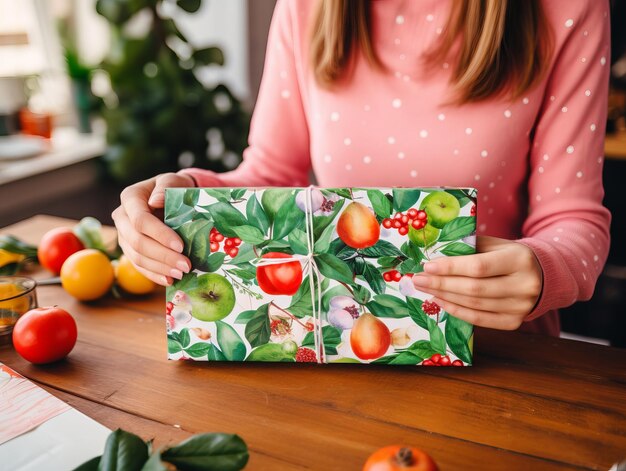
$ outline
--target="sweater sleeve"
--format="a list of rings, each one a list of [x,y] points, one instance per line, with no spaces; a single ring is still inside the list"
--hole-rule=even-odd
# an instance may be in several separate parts
[[[554,51],[555,56],[534,134],[530,157],[529,194],[529,214],[522,228],[523,238],[518,241],[533,249],[543,271],[543,290],[537,304],[526,320],[531,320],[551,310],[567,306],[579,300],[587,300],[592,296],[596,282],[608,254],[610,213],[602,204],[603,195],[602,176],[609,68],[609,41],[608,0],[585,2],[579,15],[558,17],[554,27],[566,29],[566,37],[560,48]]]
[[[275,9],[269,33],[263,76],[257,101],[252,119],[248,148],[244,151],[243,162],[235,170],[219,174],[210,171],[197,169],[186,169],[181,172],[192,176],[199,186],[306,186],[309,182],[310,161],[308,128],[303,106],[300,85],[304,67],[299,67],[295,57],[302,57],[300,52],[296,53],[297,42],[294,37],[294,29],[296,12],[291,10],[295,3],[283,0],[279,0]]]

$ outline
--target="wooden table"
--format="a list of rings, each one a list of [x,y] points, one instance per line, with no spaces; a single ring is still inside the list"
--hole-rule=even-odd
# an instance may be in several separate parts
[[[353,365],[306,365],[167,362],[162,291],[148,298],[117,300],[110,298],[86,305],[73,300],[59,287],[39,287],[40,306],[57,304],[75,315],[79,329],[79,341],[67,360],[49,366],[34,366],[21,359],[10,347],[0,348],[0,360],[106,426],[130,430],[161,445],[178,441],[197,432],[216,431],[237,433],[250,445],[249,470],[359,470],[369,454],[385,444],[408,443],[428,451],[444,470],[493,469],[515,470],[608,469],[613,462],[626,457],[626,350],[526,334],[479,330],[475,340],[475,367],[465,368],[376,367]],[[50,217],[39,217],[2,229],[35,243],[45,230],[64,222]]]

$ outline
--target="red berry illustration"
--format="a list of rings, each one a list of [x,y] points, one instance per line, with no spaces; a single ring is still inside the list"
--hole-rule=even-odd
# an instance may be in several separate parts
[[[393,276],[393,281],[399,282],[401,280],[402,276],[402,275],[399,271],[395,270],[394,269]]]
[[[219,250],[219,243],[217,242],[211,242],[210,245],[210,250],[211,252],[215,252]]]
[[[225,249],[230,248],[234,246],[234,242],[233,239],[229,238],[226,238],[224,242],[224,245]]]
[[[457,359],[452,362],[452,366],[457,367],[462,366],[460,367],[464,366],[463,362],[462,361]]]
[[[398,229],[398,233],[401,235],[407,235],[408,233],[408,227],[404,226]]]
[[[312,349],[301,347],[299,347],[296,354],[295,358],[296,362],[312,362],[316,363],[317,361],[316,353]]]
[[[390,271],[388,271],[383,273],[383,277],[384,281],[389,282],[393,281],[392,280],[392,275]]]
[[[220,233],[219,232],[215,234],[214,239],[216,242],[220,242],[224,240],[224,236]]]
[[[431,360],[427,359],[422,362],[423,367],[424,366],[435,366],[435,363]]]
[[[173,316],[168,314],[166,316],[166,323],[167,327],[169,330],[173,330],[175,326],[175,321]]]
[[[470,215],[472,216],[476,216],[476,205],[474,204],[471,209],[470,211]]]
[[[294,260],[289,262],[258,266],[256,271],[258,284],[262,291],[268,294],[279,295],[294,295],[302,283],[302,267],[299,261]],[[281,258],[291,259],[293,255],[279,252],[268,252],[261,257],[264,259]]]
[[[394,219],[392,224],[394,228],[398,228],[402,227],[402,224],[400,220],[398,219]]]
[[[404,225],[408,224],[409,218],[407,215],[402,215],[400,219],[403,225]]]
[[[437,364],[440,363],[442,356],[442,355],[437,353],[433,355],[432,355],[430,359],[432,362]]]
[[[442,366],[449,366],[451,365],[451,361],[449,357],[447,355],[442,357],[439,363]]]
[[[232,247],[227,251],[228,255],[232,258],[234,258],[237,256],[239,249],[235,247]]]
[[[416,215],[416,219],[423,220],[427,220],[427,213],[423,210],[419,210]]]
[[[236,237],[232,239],[234,244],[234,245],[238,247],[242,242],[242,240],[240,238]]]
[[[419,211],[414,208],[412,208],[408,210],[407,214],[409,217],[410,218],[415,219],[417,216],[418,212]]]
[[[311,322],[307,322],[305,325],[305,329],[310,332],[314,330],[314,324]]]
[[[383,227],[387,228],[388,229],[392,227],[392,220],[389,218],[384,218],[382,222]]]
[[[166,314],[170,315],[172,311],[174,307],[174,306],[172,302],[167,302],[166,305]]]
[[[436,303],[432,301],[424,301],[422,305],[422,309],[426,314],[432,316],[437,315],[441,312],[441,307]]]

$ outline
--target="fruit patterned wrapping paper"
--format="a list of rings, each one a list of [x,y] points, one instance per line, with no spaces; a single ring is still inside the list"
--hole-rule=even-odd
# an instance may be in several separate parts
[[[473,326],[444,312],[427,294],[415,289],[411,277],[422,271],[424,262],[441,257],[467,255],[475,252],[476,190],[472,188],[309,188],[174,188],[166,190],[165,222],[184,239],[184,253],[192,261],[192,271],[166,289],[166,315],[169,360],[349,363],[440,366],[467,366],[472,364]]]

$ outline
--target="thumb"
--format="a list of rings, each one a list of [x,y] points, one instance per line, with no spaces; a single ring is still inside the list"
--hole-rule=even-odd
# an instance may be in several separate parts
[[[148,200],[148,205],[155,209],[159,209],[164,207],[165,197],[165,188],[180,187],[194,186],[194,185],[190,178],[185,176],[174,173],[167,173],[156,177],[155,185]]]

